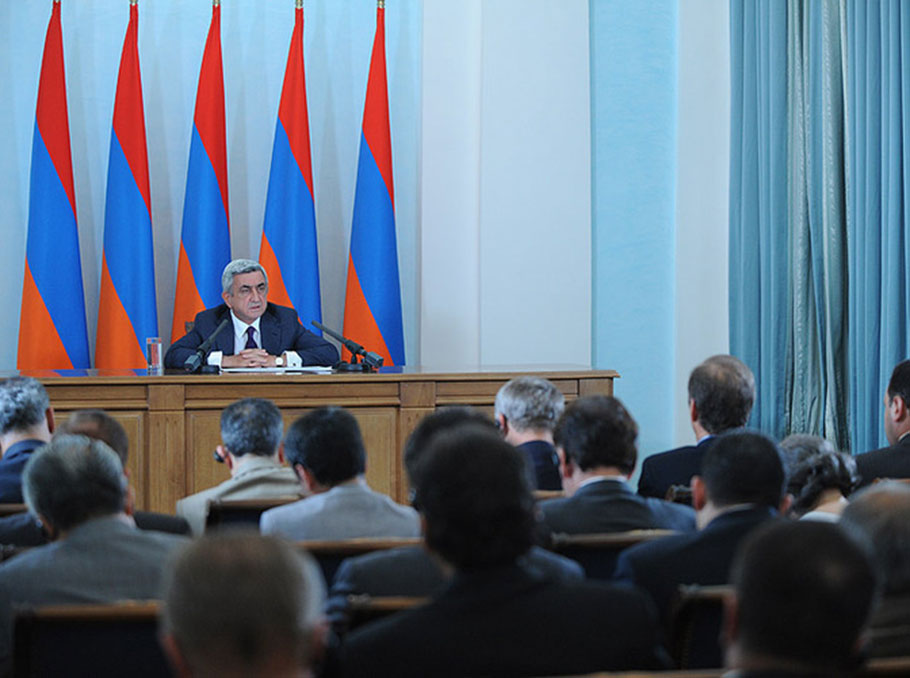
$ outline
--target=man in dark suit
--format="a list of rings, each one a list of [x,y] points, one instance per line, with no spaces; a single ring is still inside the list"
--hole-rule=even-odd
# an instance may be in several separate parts
[[[456,572],[450,586],[429,604],[374,623],[349,634],[342,649],[343,676],[452,676],[501,675],[516,676],[561,675],[636,668],[656,668],[662,664],[653,609],[642,593],[597,582],[557,582],[539,577],[516,562],[532,545],[534,528],[533,499],[520,452],[487,429],[469,425],[433,438],[421,464],[417,500],[424,518],[426,547]]]
[[[725,600],[726,665],[737,678],[824,678],[853,675],[861,660],[860,653],[863,633],[876,591],[876,575],[867,550],[835,525],[812,521],[782,521],[756,530],[745,542],[732,567],[733,595]]]
[[[692,478],[693,502],[697,512],[698,532],[667,537],[631,547],[619,555],[614,579],[635,585],[648,592],[656,604],[665,629],[669,632],[670,612],[680,584],[725,585],[729,580],[730,566],[739,544],[753,529],[775,518],[785,506],[785,475],[782,457],[775,443],[759,433],[735,431],[721,435],[705,454],[700,475]],[[714,648],[714,663],[706,663],[701,666],[720,666],[720,649]]]
[[[333,365],[339,358],[337,349],[322,338],[304,329],[295,310],[267,302],[268,280],[262,265],[247,259],[238,259],[229,263],[223,272],[222,279],[224,304],[198,313],[192,331],[171,345],[165,356],[165,368],[182,368],[185,362],[214,331],[225,318],[231,321],[217,336],[207,359],[209,364],[224,367],[263,367],[313,365]]]
[[[421,546],[409,546],[375,552],[344,560],[336,573],[332,584],[327,612],[335,632],[341,636],[347,631],[350,619],[348,595],[428,597],[439,593],[448,584],[450,573],[444,572],[440,562],[434,558]],[[466,424],[484,427],[494,434],[496,429],[492,421],[478,411],[468,407],[444,407],[423,418],[405,442],[404,462],[413,501],[420,478],[420,467],[430,442],[435,436],[450,432]],[[567,581],[583,579],[584,573],[579,563],[533,545],[520,559],[523,565],[547,577]]]
[[[564,408],[564,395],[549,381],[539,377],[523,376],[511,380],[501,387],[497,393],[494,406],[494,417],[506,441],[516,446],[527,458],[535,490],[563,490],[553,443],[553,429]]]
[[[659,528],[686,531],[695,530],[695,514],[692,508],[649,497],[642,497],[635,494],[627,483],[637,461],[636,441],[638,429],[635,421],[617,398],[602,396],[588,396],[576,400],[567,407],[556,426],[554,437],[567,497],[541,502],[542,528],[548,535],[556,533],[583,534]]]
[[[884,448],[860,454],[856,458],[858,472],[861,477],[861,486],[868,485],[878,478],[910,478],[910,359],[900,362],[894,369],[884,399],[884,427],[889,446]]]
[[[170,553],[189,540],[181,536],[137,529],[125,512],[127,501],[127,484],[119,458],[105,443],[82,436],[60,436],[33,453],[23,474],[23,490],[30,512],[39,517],[53,542],[32,549],[0,564],[0,673],[4,674],[2,663],[9,659],[14,607],[23,605],[30,606],[77,603],[107,603],[125,599],[148,599],[159,597],[161,576]]]
[[[726,431],[745,426],[748,419],[755,399],[755,383],[753,373],[743,362],[731,355],[716,355],[707,359],[692,371],[688,384],[689,410],[691,423],[696,439],[696,445],[685,446],[648,457],[644,460],[638,489],[639,495],[665,498],[669,488],[674,485],[688,486],[691,478],[699,473],[704,454],[713,443],[714,437]]]
[[[21,476],[26,463],[34,450],[50,441],[55,428],[54,412],[45,389],[38,380],[28,377],[13,377],[0,384],[0,450],[2,454],[0,461],[0,503],[21,503],[23,499],[21,488]]]

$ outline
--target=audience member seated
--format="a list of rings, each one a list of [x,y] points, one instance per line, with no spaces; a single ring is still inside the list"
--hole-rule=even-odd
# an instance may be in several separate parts
[[[539,506],[542,514],[541,528],[545,538],[554,533],[576,534],[614,532],[641,529],[669,529],[681,531],[695,530],[695,514],[692,508],[654,498],[637,496],[627,484],[637,462],[636,440],[638,431],[637,424],[618,399],[604,396],[589,396],[577,399],[566,408],[555,429],[555,440],[566,497],[542,502]]]
[[[898,364],[893,371],[884,398],[884,429],[889,446],[884,448],[860,454],[856,458],[858,472],[860,476],[861,486],[865,486],[880,478],[910,478],[910,421],[910,360],[905,360]]]
[[[692,477],[700,472],[702,459],[715,437],[726,431],[746,426],[755,399],[755,383],[753,374],[743,362],[731,355],[716,355],[707,359],[692,371],[688,384],[688,404],[691,423],[697,445],[682,447],[648,457],[644,460],[638,488],[639,494],[663,499],[673,485],[689,485]]]
[[[521,676],[562,675],[631,668],[658,668],[662,663],[653,608],[640,592],[596,582],[554,582],[527,571],[517,561],[533,544],[534,503],[521,453],[484,427],[468,425],[433,438],[420,465],[417,501],[422,511],[427,548],[456,572],[452,584],[430,603],[376,622],[349,634],[342,649],[343,674],[350,676],[455,676],[498,675]]]
[[[260,518],[261,533],[280,535],[292,540],[343,539],[361,537],[419,537],[419,520],[415,509],[394,503],[388,496],[371,490],[362,477],[365,471],[366,455],[359,426],[351,413],[339,407],[322,407],[302,416],[289,429],[284,444],[289,463],[303,486],[312,496],[300,501],[265,511]]]
[[[808,521],[775,523],[756,530],[744,543],[733,565],[731,579],[735,594],[726,600],[725,628],[726,664],[737,678],[806,677],[827,678],[852,675],[858,665],[862,633],[875,595],[876,579],[867,551],[834,525]]]
[[[422,546],[410,546],[380,551],[346,559],[336,572],[330,593],[328,614],[336,633],[342,634],[347,630],[350,617],[348,595],[429,597],[439,593],[448,583],[451,570],[444,571],[440,561],[436,559]],[[492,421],[478,411],[468,407],[451,406],[442,408],[424,417],[407,439],[404,449],[404,464],[413,498],[420,481],[420,467],[430,442],[435,436],[448,434],[459,426],[470,423],[495,433],[496,429]],[[548,578],[570,581],[582,579],[584,575],[582,568],[573,561],[535,546],[520,557],[521,564]]]
[[[21,476],[26,463],[33,451],[49,441],[55,429],[54,412],[44,387],[35,379],[28,377],[14,377],[0,383],[0,451],[2,455],[0,462],[0,503],[23,503]]]
[[[565,404],[564,395],[549,381],[541,377],[523,376],[511,380],[501,387],[495,396],[494,417],[506,441],[514,445],[525,455],[529,465],[534,488],[540,490],[561,490],[562,486],[553,441],[553,430]]]
[[[61,436],[32,454],[23,474],[23,492],[30,512],[37,516],[54,542],[31,549],[0,565],[0,662],[7,664],[10,658],[13,606],[76,603],[112,602],[123,599],[146,599],[158,597],[166,558],[174,549],[187,542],[184,537],[158,532],[138,530],[125,513],[128,501],[127,484],[119,458],[105,443],[82,436]]]
[[[832,451],[817,453],[791,466],[788,476],[788,493],[792,498],[790,512],[792,516],[805,520],[837,521],[848,502],[847,498],[857,487],[859,480],[854,459],[848,455]]]
[[[882,596],[872,614],[866,650],[870,657],[910,656],[910,485],[897,482],[882,482],[856,493],[844,511],[840,524],[847,532],[867,538],[871,544],[880,577]]]
[[[127,462],[129,442],[127,434],[122,425],[102,410],[82,410],[71,413],[63,423],[57,427],[53,437],[64,435],[82,435],[105,442],[119,457],[124,470],[124,475],[128,478]],[[35,516],[28,512],[21,514],[0,518],[0,543],[27,546],[39,545],[47,542],[47,538]],[[147,530],[154,530],[179,534],[190,534],[189,524],[182,518],[158,513],[134,510],[133,506],[134,496],[133,489],[129,486],[128,491],[127,513],[131,515],[137,527]]]
[[[731,562],[741,541],[757,527],[777,517],[779,510],[787,508],[784,498],[785,475],[781,456],[775,443],[759,433],[735,431],[723,435],[706,451],[700,475],[692,479],[694,505],[697,511],[698,532],[671,536],[634,546],[621,553],[617,562],[615,579],[641,587],[649,593],[655,602],[669,636],[670,611],[680,584],[719,585],[728,583]],[[719,653],[713,666],[720,666]],[[701,668],[706,665],[692,664],[692,668]]]
[[[175,560],[166,575],[161,626],[162,643],[178,677],[185,678],[196,676],[218,676],[222,678],[253,676],[302,677],[312,675],[310,668],[322,651],[324,631],[322,612],[325,590],[318,568],[310,557],[280,540],[245,531],[203,536],[183,550]]]
[[[281,442],[283,423],[280,411],[271,401],[255,398],[247,398],[229,405],[222,413],[220,422],[222,443],[214,452],[230,469],[231,477],[218,485],[189,496],[177,502],[177,513],[188,521],[194,534],[203,534],[208,503],[216,499],[261,499],[301,495],[301,489],[293,470],[284,465],[284,454]]]

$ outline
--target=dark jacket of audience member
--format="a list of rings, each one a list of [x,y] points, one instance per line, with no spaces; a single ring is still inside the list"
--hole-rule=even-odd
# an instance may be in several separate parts
[[[861,486],[869,485],[879,478],[910,478],[910,360],[905,360],[895,366],[886,391],[885,399],[884,427],[889,446],[857,455],[856,459],[858,472],[861,477]]]
[[[681,584],[718,585],[728,583],[731,563],[740,544],[755,528],[775,518],[783,501],[785,477],[781,456],[776,445],[761,434],[750,432],[730,432],[721,436],[705,455],[701,475],[693,478],[693,501],[698,512],[699,532],[668,537],[634,546],[621,553],[617,562],[615,576],[617,580],[636,585],[649,593],[657,606],[665,629],[669,635],[671,609]],[[717,667],[721,660],[718,647],[714,652],[693,659],[692,668]]]
[[[876,592],[876,580],[868,550],[834,525],[808,521],[780,521],[759,528],[745,540],[733,564],[731,578],[735,594],[726,601],[725,638],[727,644],[726,665],[743,678],[766,676],[809,676],[826,677],[852,675],[860,660],[860,640]]]
[[[695,530],[695,514],[692,508],[654,498],[637,496],[627,483],[637,464],[637,424],[618,399],[604,396],[590,396],[577,399],[567,407],[557,423],[554,436],[567,496],[540,503],[542,538],[554,533],[599,533],[646,529]]]
[[[457,571],[452,584],[433,602],[350,633],[343,649],[344,675],[431,676],[502,675],[518,676],[557,675],[629,668],[654,668],[661,665],[654,610],[640,592],[592,582],[562,583],[544,580],[521,567],[516,560],[532,546],[534,529],[533,500],[520,453],[496,435],[474,426],[433,438],[421,467],[417,499],[424,518],[426,546]]]
[[[13,377],[0,383],[0,445],[3,454],[0,460],[0,503],[22,503],[21,476],[27,462],[33,452],[50,440],[55,428],[54,412],[45,389],[39,381],[30,377]]]

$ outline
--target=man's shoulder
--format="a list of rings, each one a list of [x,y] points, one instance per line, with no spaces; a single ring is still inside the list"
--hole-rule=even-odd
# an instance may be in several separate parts
[[[299,324],[299,318],[297,313],[293,308],[284,306],[269,302],[263,315],[263,317],[269,316],[282,324],[287,323],[295,322]]]
[[[325,498],[323,493],[303,498],[297,501],[269,509],[263,512],[261,516],[261,523],[262,527],[289,524],[296,524],[300,521],[318,513],[323,507]]]

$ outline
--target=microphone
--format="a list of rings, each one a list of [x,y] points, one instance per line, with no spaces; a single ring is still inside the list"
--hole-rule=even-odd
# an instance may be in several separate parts
[[[209,350],[215,339],[222,329],[230,323],[230,316],[227,316],[201,345],[196,349],[195,353],[187,358],[184,364],[184,369],[188,372],[196,372],[200,367],[203,361],[208,354]]]
[[[347,363],[343,361],[337,364],[334,368],[343,371],[367,371],[381,367],[384,361],[383,357],[376,353],[367,351],[360,345],[328,327],[317,321],[311,321],[312,324],[332,337],[341,342],[344,347],[352,354],[352,363]],[[361,365],[357,363],[354,356],[361,355],[362,359]]]

